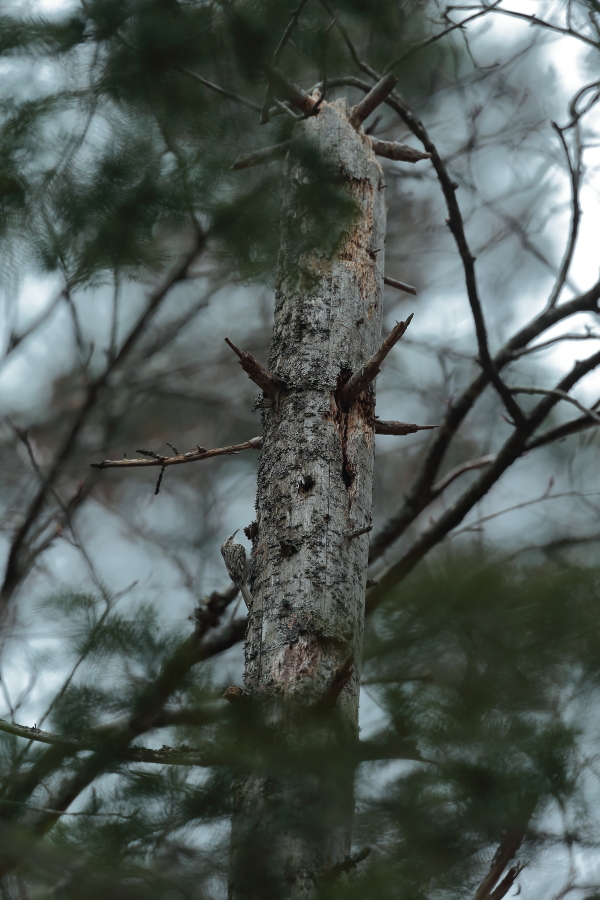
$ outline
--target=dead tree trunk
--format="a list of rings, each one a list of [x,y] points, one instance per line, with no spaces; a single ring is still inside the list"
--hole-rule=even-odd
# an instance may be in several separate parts
[[[272,747],[277,745],[284,761],[297,760],[296,771],[274,764],[239,780],[233,824],[230,893],[232,900],[260,897],[305,898],[313,893],[316,880],[346,857],[350,849],[352,809],[352,774],[334,771],[342,745],[357,740],[359,686],[369,537],[365,530],[370,522],[374,452],[374,393],[371,385],[348,403],[341,388],[377,349],[381,340],[383,275],[386,212],[381,169],[373,153],[370,138],[354,130],[345,101],[337,101],[297,125],[294,140],[315,144],[359,210],[333,255],[320,250],[299,251],[298,235],[311,224],[298,221],[297,188],[311,190],[310,177],[297,156],[289,157],[281,222],[281,248],[269,371],[284,385],[275,397],[262,400],[263,440],[257,492],[257,522],[253,537],[252,607],[246,647],[245,692],[264,716]],[[305,760],[318,758],[325,764],[311,771]]]

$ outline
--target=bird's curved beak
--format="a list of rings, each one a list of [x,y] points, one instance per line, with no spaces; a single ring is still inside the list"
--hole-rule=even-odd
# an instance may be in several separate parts
[[[238,533],[239,529],[238,529],[231,535],[230,540],[234,538],[237,533]]]

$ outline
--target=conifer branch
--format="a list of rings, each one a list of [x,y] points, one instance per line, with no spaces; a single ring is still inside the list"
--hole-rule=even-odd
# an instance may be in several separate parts
[[[394,346],[406,331],[413,317],[412,313],[406,321],[397,323],[376,353],[365,362],[356,373],[354,373],[342,389],[340,393],[340,401],[346,409],[368,386],[376,377],[384,360]]]
[[[556,388],[552,389],[539,388],[526,386],[509,386],[509,390],[514,393],[521,393],[533,395],[539,394],[546,395],[553,395],[571,403],[575,406],[588,417],[592,418],[596,423],[600,424],[600,415],[592,409],[588,408],[582,404],[575,398],[566,392]]]
[[[308,0],[299,0],[299,4],[292,13],[290,21],[287,26],[273,55],[272,62],[272,66],[277,66],[284,49],[298,23],[302,11]],[[269,80],[261,113],[261,124],[269,123],[270,115],[268,104],[271,97],[271,82]]]
[[[457,466],[450,471],[432,487],[432,494],[436,497],[440,495],[449,485],[463,474],[467,472],[483,468],[492,463],[496,459],[496,454],[490,454],[485,456],[467,461]]]

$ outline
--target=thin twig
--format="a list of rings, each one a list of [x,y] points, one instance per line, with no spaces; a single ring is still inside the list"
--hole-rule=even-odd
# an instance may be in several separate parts
[[[379,372],[383,362],[391,350],[406,331],[414,315],[410,314],[406,321],[397,323],[379,349],[351,377],[340,392],[340,401],[344,407],[348,407],[357,396],[372,382]]]
[[[557,392],[568,393],[585,375],[594,370],[600,365],[600,351],[585,360],[577,362],[570,371],[561,379],[554,392],[549,392],[527,416],[523,429],[515,430],[497,454],[493,462],[489,464],[470,487],[424,531],[419,535],[405,554],[380,577],[377,585],[368,596],[367,604],[370,611],[376,609],[390,594],[392,588],[406,577],[431,548],[440,542],[448,533],[456,528],[475,505],[490,489],[500,477],[527,449],[528,440],[546,418],[562,397]]]
[[[175,456],[160,456],[144,458],[128,458],[113,460],[105,460],[95,463],[90,463],[91,467],[99,469],[112,468],[123,468],[154,467],[159,466],[163,469],[170,466],[203,460],[219,456],[236,454],[247,449],[257,450],[261,448],[262,437],[256,437],[248,441],[227,447],[210,450],[199,449]]]
[[[7,722],[0,718],[0,731],[12,735],[45,744],[59,747],[65,751],[67,756],[86,751],[107,752],[124,760],[139,762],[151,762],[160,764],[205,766],[208,764],[199,751],[190,753],[191,748],[181,750],[165,746],[159,750],[154,750],[142,747],[123,747],[113,748],[110,743],[102,744],[102,738],[110,740],[110,731],[106,729],[96,729],[99,733],[97,738],[88,741],[72,739],[38,729]],[[59,815],[64,811],[42,808],[43,812],[53,812]]]
[[[495,5],[488,7],[487,11],[494,12],[526,21],[533,25],[539,26],[559,34],[575,38],[597,49],[600,47],[600,40],[596,41],[570,28],[561,27],[540,18],[533,14],[528,14],[516,11],[510,10]],[[446,12],[457,10],[465,10],[482,9],[472,6],[455,6],[448,6]]]
[[[558,136],[565,154],[571,185],[571,207],[572,213],[568,241],[558,275],[548,302],[548,307],[555,306],[566,282],[572,261],[576,246],[581,216],[581,209],[579,201],[579,196],[581,173],[582,147],[578,122],[574,126],[574,160],[572,160],[564,135],[564,131],[553,121],[551,124]]]
[[[284,49],[292,34],[297,24],[302,11],[308,0],[300,0],[297,7],[292,13],[290,21],[287,26],[273,55],[272,64],[277,66]],[[261,124],[267,124],[270,118],[269,105],[271,97],[271,85],[269,80],[263,105],[261,111]]]
[[[206,79],[196,73],[186,69],[174,67],[177,71],[198,82],[218,94],[254,110],[261,111],[261,107],[252,101],[248,100],[242,96],[222,88]]]
[[[496,454],[491,454],[467,461],[457,466],[451,470],[439,481],[432,487],[432,494],[436,497],[440,495],[449,485],[463,474],[467,472],[483,468],[491,464],[496,459]]]
[[[457,29],[461,29],[466,24],[489,13],[491,6],[482,9],[458,23],[454,23],[449,27],[443,31],[424,40],[414,45],[404,52],[386,67],[386,72],[395,68],[407,58],[431,45]],[[502,0],[497,0],[492,6],[497,5]]]
[[[600,415],[593,410],[586,407],[568,393],[557,388],[553,389],[549,389],[523,386],[510,386],[509,389],[513,392],[534,395],[554,395],[573,404],[582,412],[600,424]]]

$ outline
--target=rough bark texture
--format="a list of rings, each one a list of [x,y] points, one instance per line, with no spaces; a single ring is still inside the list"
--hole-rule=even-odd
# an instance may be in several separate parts
[[[252,582],[253,601],[246,647],[245,691],[264,716],[272,745],[299,759],[294,775],[254,774],[239,780],[233,824],[230,894],[233,900],[270,896],[302,899],[313,894],[316,877],[344,859],[349,851],[353,802],[350,772],[305,771],[301,759],[303,749],[314,759],[315,741],[333,766],[340,743],[357,739],[359,687],[369,535],[346,536],[370,523],[374,450],[374,394],[371,386],[344,409],[338,396],[345,382],[375,352],[381,341],[385,222],[383,175],[368,138],[351,127],[345,101],[337,101],[297,125],[294,139],[315,142],[360,210],[335,252],[298,252],[298,211],[294,204],[295,189],[308,181],[307,173],[292,154],[289,159],[281,222],[281,252],[269,370],[285,387],[274,399],[262,400],[263,446],[259,471]],[[351,653],[354,657],[354,671],[333,705],[321,702]]]

